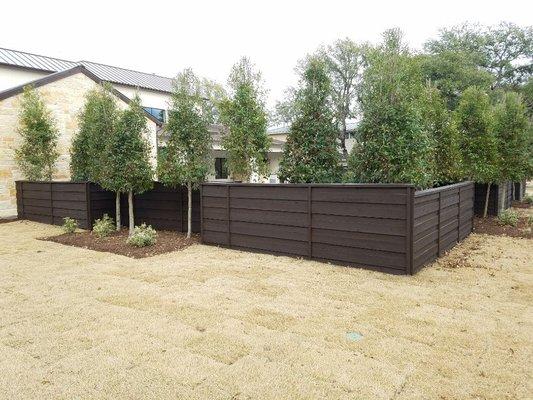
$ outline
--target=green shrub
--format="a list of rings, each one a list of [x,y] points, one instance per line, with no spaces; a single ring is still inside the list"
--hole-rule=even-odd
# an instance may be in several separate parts
[[[134,232],[127,242],[131,245],[138,247],[142,247],[154,245],[156,242],[157,236],[157,232],[149,225],[147,226],[144,222],[142,225],[135,227]]]
[[[523,198],[523,202],[527,204],[533,204],[533,196],[531,195],[527,195]]]
[[[113,219],[106,214],[104,214],[102,218],[95,220],[93,227],[93,233],[99,238],[108,237],[115,229],[115,225]]]
[[[506,209],[508,210],[503,211],[498,218],[498,221],[500,225],[516,226],[518,222],[519,217],[517,212],[511,209]]]
[[[64,219],[63,217],[63,223],[62,228],[65,233],[74,233],[78,227],[78,223],[77,220],[74,219],[69,217],[65,217]]]

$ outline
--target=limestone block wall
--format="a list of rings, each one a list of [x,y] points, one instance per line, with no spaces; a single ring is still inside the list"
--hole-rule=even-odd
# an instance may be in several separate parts
[[[70,147],[73,136],[78,132],[78,115],[84,104],[87,92],[96,87],[97,83],[82,73],[78,73],[50,83],[36,89],[41,95],[55,120],[59,134],[58,149],[60,155],[57,161],[53,180],[66,180],[70,179],[69,165],[70,161]],[[15,149],[20,145],[21,139],[17,131],[22,94],[18,94],[0,101],[0,218],[16,215],[16,200],[15,181],[25,178],[18,169],[15,162]],[[156,157],[156,124],[147,118],[149,129],[149,140],[152,147],[152,155],[154,164]],[[126,103],[119,99],[118,103],[121,108],[127,107]]]

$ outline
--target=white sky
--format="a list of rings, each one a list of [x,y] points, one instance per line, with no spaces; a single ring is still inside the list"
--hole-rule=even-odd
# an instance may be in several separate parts
[[[298,59],[325,43],[347,36],[357,41],[379,41],[380,33],[388,28],[400,26],[412,47],[419,48],[426,39],[436,35],[440,27],[452,25],[466,21],[493,24],[506,20],[522,25],[533,25],[533,0],[460,0],[419,1],[413,0],[386,1],[382,0],[349,1],[333,0],[282,1],[278,0],[253,1],[229,0],[151,1],[124,0],[55,1],[3,0],[0,5],[0,46],[70,60],[88,60],[172,77],[183,68],[192,67],[196,73],[224,83],[233,63],[243,55],[249,56],[262,72],[269,94],[269,106],[282,97],[282,90],[296,81],[293,69]]]

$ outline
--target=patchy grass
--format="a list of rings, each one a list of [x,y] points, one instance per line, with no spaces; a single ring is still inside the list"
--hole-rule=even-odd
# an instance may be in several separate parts
[[[308,261],[195,245],[177,252],[136,259],[35,239],[59,234],[60,228],[22,221],[0,225],[0,258],[0,398],[19,399],[33,398],[284,399],[525,399],[533,397],[531,378],[533,346],[533,240],[475,234],[438,261],[413,277],[402,277]],[[355,331],[358,340],[349,339]]]

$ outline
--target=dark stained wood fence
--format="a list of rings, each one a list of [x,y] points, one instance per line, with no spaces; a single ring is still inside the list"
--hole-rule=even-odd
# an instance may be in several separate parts
[[[414,257],[413,264],[413,272],[418,271],[421,267],[437,258],[471,233],[473,226],[474,185],[470,181],[458,184],[420,191],[416,192],[414,198],[414,213],[413,246]]]
[[[95,219],[101,217],[104,212],[110,212],[114,206],[114,200],[113,193],[107,192],[96,185],[86,182],[40,182],[16,181],[18,218],[58,225],[63,224],[63,217],[70,217],[77,220],[80,228],[85,229],[90,229]],[[112,204],[110,209],[108,204]]]
[[[81,229],[91,229],[94,221],[107,213],[110,217],[115,218],[115,193],[104,190],[97,184],[85,182],[40,182],[16,181],[18,218],[58,225],[63,224],[63,217],[76,218]],[[170,230],[187,231],[187,191],[185,187],[175,188],[167,188],[158,182],[154,182],[154,188],[142,194],[134,196],[135,225],[139,225],[144,222],[151,225],[157,230]],[[192,226],[193,232],[200,232],[200,195],[198,189],[193,194]],[[127,198],[123,195],[121,199],[121,219],[123,224],[127,225],[128,219]]]
[[[526,194],[527,183],[525,179],[524,181],[514,183],[514,195],[513,200],[520,201],[522,201]]]
[[[188,204],[187,191],[187,187],[170,188],[165,186],[158,182],[154,182],[154,188],[141,194],[134,195],[134,204],[135,224],[139,225],[143,223],[150,225],[157,230],[175,230],[185,232],[187,231],[187,210]],[[200,194],[199,190],[194,190],[192,198],[192,231],[197,233],[200,232]],[[123,225],[127,225],[128,219],[127,196],[123,196],[121,204],[121,218]]]
[[[507,182],[502,184],[492,184],[490,190],[488,209],[488,215],[498,216],[502,209],[506,209],[510,207],[513,199],[513,182]],[[486,184],[475,183],[475,190],[474,211],[477,216],[482,216],[484,210],[487,186]],[[507,189],[505,199],[502,198],[505,185]]]
[[[414,273],[414,259],[418,258],[419,266],[423,265],[423,258],[432,259],[429,255],[416,253],[413,244],[414,214],[423,217],[426,209],[437,214],[432,204],[420,211],[415,206],[415,189],[412,185],[378,184],[344,185],[303,185],[225,184],[209,183],[202,185],[202,241],[207,244],[215,244],[237,249],[303,257],[368,268],[398,274]],[[472,212],[473,184],[466,183],[447,187],[451,191],[464,187],[468,192],[463,203],[464,213]],[[422,227],[428,230],[432,227],[433,219],[429,218]],[[446,208],[444,216],[447,222],[453,218],[453,214]],[[445,205],[458,207],[457,203],[446,204],[453,199],[446,198]],[[463,225],[462,238],[467,229],[471,229],[471,225]],[[451,239],[449,234],[445,239],[447,247]],[[459,213],[455,217],[459,225]],[[419,251],[428,250],[423,246]]]

